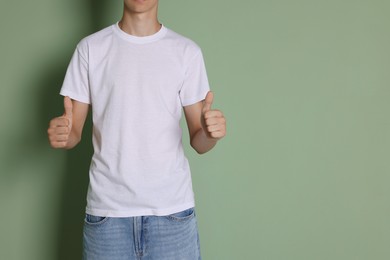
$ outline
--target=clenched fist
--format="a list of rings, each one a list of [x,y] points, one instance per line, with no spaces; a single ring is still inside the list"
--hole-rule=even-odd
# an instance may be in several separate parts
[[[203,104],[202,113],[202,126],[204,130],[208,137],[213,139],[218,140],[222,138],[226,135],[226,120],[222,112],[222,111],[214,109],[211,108],[213,101],[214,97],[212,92],[210,90],[207,94]]]
[[[53,148],[66,148],[68,142],[72,127],[72,109],[73,107],[71,99],[68,97],[64,97],[64,114],[59,117],[53,118],[50,122],[48,130],[48,136],[50,144]]]

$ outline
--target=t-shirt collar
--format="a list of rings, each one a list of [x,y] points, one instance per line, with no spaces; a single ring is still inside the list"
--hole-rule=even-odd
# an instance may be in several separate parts
[[[167,29],[162,23],[160,30],[155,33],[151,35],[145,36],[137,36],[131,35],[123,31],[119,26],[119,21],[113,25],[113,30],[122,38],[130,42],[140,44],[150,43],[158,40],[162,38],[166,34],[167,30]]]

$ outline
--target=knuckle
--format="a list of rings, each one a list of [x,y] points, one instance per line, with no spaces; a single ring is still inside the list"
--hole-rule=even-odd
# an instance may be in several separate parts
[[[64,142],[60,142],[56,141],[58,142],[54,142],[50,145],[54,148],[61,148],[65,147],[65,146]]]

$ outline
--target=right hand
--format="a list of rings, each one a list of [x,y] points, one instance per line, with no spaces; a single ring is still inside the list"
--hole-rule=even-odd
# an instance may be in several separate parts
[[[48,137],[51,147],[56,148],[66,148],[68,144],[69,138],[72,128],[72,112],[73,106],[72,101],[67,95],[64,99],[64,113],[62,116],[54,118],[50,121],[49,127],[47,131],[48,133]]]

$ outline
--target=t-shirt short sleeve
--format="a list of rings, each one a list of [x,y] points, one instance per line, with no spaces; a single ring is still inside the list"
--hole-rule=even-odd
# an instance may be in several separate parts
[[[60,94],[64,96],[68,96],[72,99],[85,103],[89,104],[91,103],[89,86],[88,73],[88,66],[87,55],[83,54],[85,47],[84,49],[81,41],[77,47],[74,53],[68,66],[64,81],[61,89]]]
[[[185,70],[185,76],[183,84],[180,90],[180,98],[182,106],[186,106],[194,104],[204,99],[210,89],[206,70],[204,62],[203,56],[200,49],[195,55],[189,62]]]

